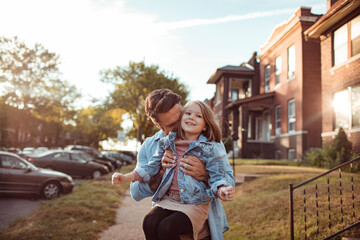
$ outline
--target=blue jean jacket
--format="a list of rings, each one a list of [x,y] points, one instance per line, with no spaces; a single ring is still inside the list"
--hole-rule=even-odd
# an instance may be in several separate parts
[[[200,146],[194,146],[203,143],[204,145],[204,138],[199,138],[199,141],[191,143],[193,146],[190,145],[187,152],[194,155],[203,154],[206,156],[203,160],[209,158],[221,158],[216,160],[224,165],[222,174],[226,176],[219,179],[215,172],[213,175],[214,169],[210,166],[211,161],[209,161],[209,174],[215,176],[210,182],[211,188],[206,190],[206,194],[202,192],[195,198],[190,192],[195,190],[194,186],[198,186],[192,183],[192,187],[186,190],[185,186],[179,184],[179,188],[185,191],[180,192],[183,203],[187,203],[206,202],[210,201],[210,205],[208,222],[212,239],[223,239],[222,233],[228,230],[228,225],[224,209],[223,208],[220,199],[216,197],[217,187],[222,184],[235,186],[235,180],[233,176],[233,171],[228,161],[223,144],[207,144],[206,147],[215,150],[213,154],[202,152]],[[152,192],[148,184],[144,181],[131,183],[131,194],[134,199],[138,201],[149,196],[153,196],[153,200],[158,201],[166,192],[171,183],[171,181],[174,170],[171,168],[165,173],[162,181],[156,192]],[[164,135],[161,130],[152,137],[145,140],[139,152],[137,165],[136,169],[142,169],[154,155],[161,155],[156,153],[161,141],[163,146],[165,140],[160,140]],[[193,182],[195,180],[191,177],[179,171],[179,176],[181,174],[187,178],[191,178]],[[168,139],[168,145],[171,142],[169,137]],[[220,170],[215,169],[217,173]],[[146,177],[147,172],[143,175]],[[187,179],[182,182],[189,181]]]

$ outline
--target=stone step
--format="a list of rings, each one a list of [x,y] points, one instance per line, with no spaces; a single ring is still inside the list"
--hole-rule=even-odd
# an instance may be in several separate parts
[[[239,185],[243,183],[251,181],[261,176],[262,175],[256,174],[244,174],[238,173],[236,174],[235,175],[235,181],[236,185]]]

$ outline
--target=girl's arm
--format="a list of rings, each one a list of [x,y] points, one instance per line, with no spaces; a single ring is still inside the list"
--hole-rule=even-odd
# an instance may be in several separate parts
[[[232,169],[229,164],[225,148],[221,143],[212,142],[212,156],[206,160],[206,169],[208,170],[210,178],[209,183],[211,190],[212,195],[220,197],[220,199],[225,200],[232,200],[234,193],[235,178],[234,178]],[[228,165],[230,167],[230,171],[229,169]]]

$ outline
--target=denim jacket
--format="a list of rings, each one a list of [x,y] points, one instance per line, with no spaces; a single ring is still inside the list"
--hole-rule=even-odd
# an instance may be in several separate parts
[[[212,239],[223,239],[222,233],[228,230],[228,225],[224,209],[219,198],[212,198],[217,195],[215,190],[218,185],[215,181],[212,188],[206,190],[206,197],[204,194],[204,198],[199,197],[201,201],[205,199],[211,199],[210,205],[208,222]],[[138,201],[149,196],[153,196],[154,200],[158,201],[164,193],[165,194],[171,182],[171,175],[174,171],[173,168],[167,170],[167,178],[164,176],[162,181],[156,192],[152,192],[147,183],[142,181],[131,183],[130,191],[133,198]],[[146,139],[139,152],[138,158],[137,169],[138,169],[146,165],[153,155],[159,155],[156,149],[160,144],[164,144],[165,139],[160,141],[161,138],[165,136],[161,130],[152,137]],[[208,147],[212,146],[212,150],[216,149],[214,156],[221,156],[221,160],[216,160],[224,162],[226,185],[230,184],[235,188],[235,181],[233,175],[233,171],[228,161],[225,151],[224,145],[222,144],[206,143]],[[191,151],[189,145],[188,153],[195,155],[201,153],[198,146],[194,146],[195,144],[205,140],[204,138],[199,138],[198,142],[193,142],[193,148],[198,150]],[[194,200],[192,197],[190,198],[183,197],[184,202]],[[212,174],[211,166],[209,174]],[[185,175],[181,176],[186,176],[193,179],[192,177]],[[183,174],[181,170],[178,174]],[[179,189],[181,187],[179,182]],[[216,169],[217,173],[218,169]]]
[[[214,142],[207,142],[207,138],[202,135],[200,135],[197,141],[192,141],[183,155],[193,155],[199,158],[203,162],[205,163],[205,167],[209,174],[210,178],[209,182],[210,188],[205,183],[185,174],[181,171],[178,171],[178,176],[174,176],[175,165],[179,164],[177,160],[172,168],[168,168],[164,174],[161,182],[153,197],[153,201],[157,202],[165,195],[171,184],[173,177],[177,177],[179,186],[180,198],[182,204],[198,204],[211,202],[212,198],[216,197],[218,188],[222,185],[230,186],[225,177],[225,170],[226,152],[221,149],[221,144]],[[178,156],[176,151],[175,144],[176,132],[172,132],[167,136],[161,139],[160,139],[157,151],[150,160],[148,164],[140,167],[136,167],[135,171],[143,178],[143,181],[148,182],[152,176],[158,173],[161,167],[161,160],[166,149],[170,148],[175,153],[176,159],[180,159],[183,156]]]

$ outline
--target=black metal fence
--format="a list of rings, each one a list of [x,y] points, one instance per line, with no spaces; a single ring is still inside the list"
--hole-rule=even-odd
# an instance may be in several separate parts
[[[315,239],[330,239],[344,232],[360,225],[360,202],[358,202],[360,198],[360,189],[358,190],[354,187],[360,185],[360,178],[359,174],[354,174],[354,165],[360,163],[360,157],[358,157],[297,185],[289,184],[289,195],[290,201],[289,208],[290,212],[289,216],[290,224],[290,239]],[[295,230],[295,223],[298,228]]]

